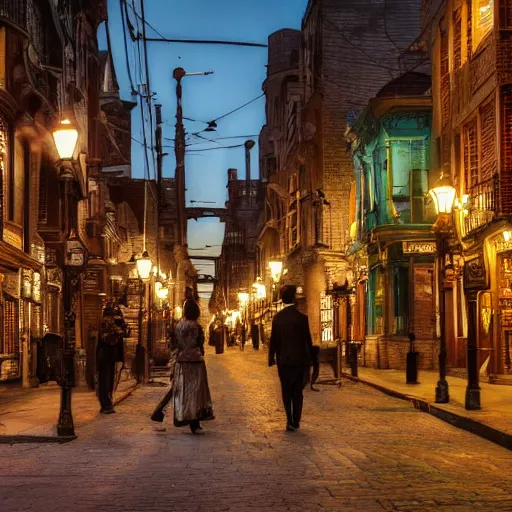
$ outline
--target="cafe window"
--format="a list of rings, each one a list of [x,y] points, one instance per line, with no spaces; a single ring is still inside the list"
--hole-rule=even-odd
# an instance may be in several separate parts
[[[18,335],[19,315],[17,303],[12,297],[4,296],[3,312],[2,317],[2,337],[0,340],[0,353],[12,355],[19,353],[19,339]]]
[[[322,343],[325,343],[333,341],[333,307],[332,296],[322,293],[320,299],[321,328],[321,337]]]
[[[500,5],[500,28],[509,30],[512,29],[512,0],[501,0]]]
[[[393,293],[394,315],[394,334],[407,334],[408,329],[409,309],[409,271],[408,267],[402,267],[396,266],[393,270]]]
[[[472,48],[474,53],[483,39],[493,28],[494,6],[494,0],[472,0]]]

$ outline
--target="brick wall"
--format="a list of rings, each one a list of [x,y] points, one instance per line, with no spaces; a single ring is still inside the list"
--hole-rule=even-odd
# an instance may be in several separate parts
[[[345,136],[346,127],[352,116],[352,112],[360,112],[385,84],[407,70],[400,69],[398,61],[399,51],[405,49],[419,35],[421,0],[392,0],[362,4],[359,0],[323,0],[322,5],[323,28],[322,65],[322,82],[323,100],[322,105],[323,187],[326,197],[332,204],[332,219],[324,214],[324,234],[329,233],[332,225],[332,235],[323,239],[332,239],[332,249],[343,250],[348,229],[348,200],[353,173],[353,166],[346,147]]]
[[[360,364],[373,368],[388,369],[405,370],[406,366],[406,355],[409,350],[409,338],[391,337],[367,336],[359,357]],[[424,370],[434,370],[438,368],[438,364],[439,342],[431,340],[417,340],[415,345],[416,349],[420,354],[419,367]]]

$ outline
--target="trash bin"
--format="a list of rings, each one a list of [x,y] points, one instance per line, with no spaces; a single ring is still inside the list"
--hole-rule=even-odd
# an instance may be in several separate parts
[[[259,326],[255,323],[251,325],[251,335],[253,347],[255,350],[259,350]]]
[[[215,353],[218,354],[222,354],[224,351],[224,346],[225,330],[222,328],[218,328],[215,332]]]
[[[406,356],[406,384],[418,384],[419,353],[415,349],[415,333],[409,333],[409,337],[410,345],[409,351]]]

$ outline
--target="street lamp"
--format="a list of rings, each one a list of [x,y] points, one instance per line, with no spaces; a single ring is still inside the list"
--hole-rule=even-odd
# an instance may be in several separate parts
[[[438,216],[433,228],[436,234],[436,238],[438,259],[438,280],[439,302],[440,334],[439,367],[439,380],[436,387],[435,398],[435,403],[449,403],[449,394],[448,383],[446,380],[446,369],[447,353],[446,336],[445,313],[445,293],[444,288],[446,257],[450,251],[449,242],[452,235],[452,221],[451,217],[456,195],[456,191],[452,184],[449,172],[445,164],[440,178],[429,192],[434,202],[436,212]]]
[[[152,266],[152,262],[150,258],[147,250],[144,250],[142,254],[141,258],[137,259],[137,269],[140,279],[144,280],[149,278],[151,273]]]
[[[276,284],[280,281],[282,271],[283,267],[283,263],[280,261],[269,261],[269,266],[273,282]]]
[[[72,187],[75,176],[73,165],[73,157],[75,153],[79,135],[77,129],[68,119],[64,119],[54,131],[53,136],[59,159],[57,163],[59,170],[59,177],[64,183],[63,198],[65,235],[63,264],[64,270],[64,334],[62,350],[62,370],[60,382],[61,388],[61,396],[59,416],[57,430],[59,436],[75,436],[71,400],[75,377],[74,361],[76,342],[75,325],[76,321],[75,296],[79,288],[79,280],[80,272],[84,270],[87,263],[87,252],[85,246],[76,234],[77,226],[71,224],[76,217],[72,212],[72,208],[76,209],[77,204],[72,191]]]

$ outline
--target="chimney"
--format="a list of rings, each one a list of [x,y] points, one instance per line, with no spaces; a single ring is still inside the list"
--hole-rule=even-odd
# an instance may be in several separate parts
[[[250,153],[251,149],[255,146],[255,142],[252,140],[247,140],[244,145],[245,149],[246,169],[246,193],[248,198],[250,198],[250,190],[251,172],[251,168]]]

